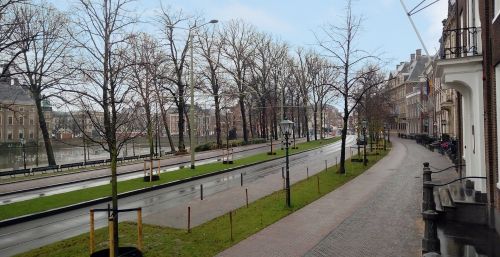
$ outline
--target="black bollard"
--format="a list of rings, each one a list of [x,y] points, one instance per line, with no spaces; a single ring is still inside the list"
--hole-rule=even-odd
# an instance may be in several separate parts
[[[433,252],[440,253],[440,243],[439,239],[437,235],[437,223],[438,213],[433,210],[427,210],[422,213],[423,218],[425,225],[424,237],[422,240],[422,254]]]
[[[432,173],[429,167],[429,163],[428,162],[424,162],[423,165],[424,166],[423,169],[423,181],[424,183],[428,181],[431,181],[432,180],[431,175]]]
[[[423,196],[422,209],[423,211],[430,210],[435,211],[435,204],[433,192],[434,190],[434,185],[432,182],[428,181],[423,183]]]

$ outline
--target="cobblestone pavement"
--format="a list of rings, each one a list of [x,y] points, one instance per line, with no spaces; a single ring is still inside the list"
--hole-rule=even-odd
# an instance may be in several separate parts
[[[421,200],[421,184],[422,162],[429,161],[434,167],[446,167],[452,165],[444,156],[431,152],[413,141],[401,139],[393,139],[393,149],[389,155],[357,178],[313,203],[276,223],[221,253],[220,256],[350,256],[421,256],[421,236],[423,229],[420,212]]]

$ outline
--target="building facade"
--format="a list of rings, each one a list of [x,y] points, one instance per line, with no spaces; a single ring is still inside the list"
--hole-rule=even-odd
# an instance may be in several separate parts
[[[25,143],[36,143],[43,139],[39,127],[38,114],[35,103],[27,90],[20,86],[17,79],[6,76],[0,79],[0,143],[4,144],[13,143],[20,143],[24,140]],[[47,100],[42,103],[42,107],[50,134],[53,128],[53,119],[52,108]]]

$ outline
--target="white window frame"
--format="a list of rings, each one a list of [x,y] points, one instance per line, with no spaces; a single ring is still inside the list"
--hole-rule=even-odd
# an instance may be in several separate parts
[[[494,0],[493,3],[494,4],[493,8],[494,6],[493,13],[494,11],[493,16],[494,18],[492,20],[492,24],[495,23],[496,20],[499,19],[500,13],[500,0]]]

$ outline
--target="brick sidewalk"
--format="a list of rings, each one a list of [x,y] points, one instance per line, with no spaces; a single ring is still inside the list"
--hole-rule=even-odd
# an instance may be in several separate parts
[[[420,252],[421,233],[423,229],[420,216],[421,186],[421,178],[422,162],[429,161],[436,166],[445,167],[451,164],[447,159],[436,153],[431,152],[410,140],[394,139],[393,150],[389,155],[360,176],[327,195],[219,254],[219,256],[377,256],[418,256]]]

